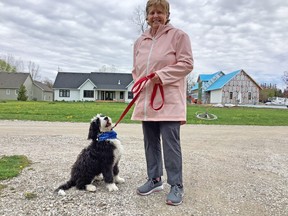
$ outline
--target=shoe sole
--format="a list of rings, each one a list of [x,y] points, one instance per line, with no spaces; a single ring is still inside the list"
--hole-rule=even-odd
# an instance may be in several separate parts
[[[167,205],[176,206],[180,205],[184,202],[182,201],[178,203],[174,203],[171,201],[166,201],[166,202]]]
[[[166,200],[166,204],[168,205],[175,206],[181,205],[183,202],[183,200],[179,201],[181,202],[175,203],[174,203],[170,200]],[[182,199],[183,199],[184,195],[184,192],[182,195]]]
[[[155,192],[159,192],[163,190],[163,185],[159,186],[145,193],[142,193],[137,190],[137,194],[143,196],[145,196],[150,195],[150,194]]]

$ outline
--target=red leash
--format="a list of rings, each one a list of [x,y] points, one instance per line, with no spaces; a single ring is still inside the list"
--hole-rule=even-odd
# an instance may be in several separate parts
[[[135,96],[123,112],[118,120],[113,127],[114,129],[118,124],[124,117],[127,113],[138,98],[148,80],[152,79],[155,75],[155,73],[153,73],[149,75],[138,80],[133,86],[131,91],[135,94]],[[153,109],[157,111],[161,109],[163,107],[164,103],[164,93],[163,86],[159,84],[155,84],[153,88],[152,95],[151,94],[150,104]],[[162,102],[160,106],[156,108],[154,108],[154,100],[156,96],[158,88],[159,88],[161,94],[162,100]]]

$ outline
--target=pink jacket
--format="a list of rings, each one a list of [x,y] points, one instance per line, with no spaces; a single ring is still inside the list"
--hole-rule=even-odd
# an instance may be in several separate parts
[[[134,45],[134,54],[132,75],[135,82],[141,78],[146,76],[154,72],[158,75],[162,83],[164,91],[164,106],[158,111],[153,110],[150,104],[150,99],[154,84],[153,82],[148,81],[136,102],[131,120],[152,121],[180,121],[185,124],[186,120],[186,76],[193,70],[193,58],[189,36],[183,31],[173,27],[170,23],[166,25],[160,26],[155,36],[152,37],[149,29],[142,34],[137,40]],[[158,91],[154,103],[154,107],[158,107],[162,100],[159,92]]]

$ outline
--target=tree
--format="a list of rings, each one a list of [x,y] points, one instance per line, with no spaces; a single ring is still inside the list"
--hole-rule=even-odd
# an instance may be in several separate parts
[[[97,70],[100,72],[117,72],[117,70],[116,66],[112,64],[113,65],[108,66],[110,65],[104,65],[100,68]]]
[[[146,11],[142,8],[145,8],[139,5],[134,9],[133,14],[132,19],[131,19],[134,24],[138,26],[139,29],[137,30],[141,33],[143,33],[148,27],[148,25],[146,21]]]
[[[269,85],[265,83],[263,84],[261,84],[262,89],[260,90],[259,99],[260,102],[264,102],[264,103],[268,101],[269,101],[270,98],[275,97],[283,97],[284,95],[284,94],[281,89],[278,89],[276,84],[272,84],[270,83]]]
[[[16,72],[16,68],[15,67],[10,65],[10,64],[5,61],[1,59],[0,60],[0,71],[3,72]]]
[[[288,98],[288,86],[285,90],[284,88],[283,94],[283,98],[284,97]]]
[[[288,87],[288,71],[284,71],[284,73],[282,77],[282,79],[284,82],[286,86],[287,89]]]
[[[50,79],[46,78],[42,81],[42,82],[50,88],[52,89],[53,87],[53,83]]]
[[[28,98],[26,94],[27,91],[25,86],[22,84],[19,89],[18,95],[17,98],[18,101],[27,101]]]
[[[39,65],[36,65],[34,62],[30,61],[28,63],[28,72],[30,73],[33,80],[38,80],[40,78],[39,71]]]
[[[21,59],[17,59],[11,55],[5,55],[7,56],[2,55],[1,57],[0,55],[0,71],[5,72],[25,72],[25,64]],[[40,79],[39,70],[39,65],[38,65],[31,61],[30,60],[27,64],[28,72],[30,73],[33,80],[38,80]]]
[[[17,59],[13,56],[11,54],[4,56],[3,54],[0,58],[4,63],[2,63],[4,67],[5,68],[0,68],[4,70],[1,71],[8,72],[14,72],[23,71],[24,67],[24,64],[22,60],[21,59]]]

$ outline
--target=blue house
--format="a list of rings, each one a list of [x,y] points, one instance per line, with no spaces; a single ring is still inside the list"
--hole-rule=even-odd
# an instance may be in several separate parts
[[[196,85],[192,87],[192,97],[197,100],[198,103],[209,104],[239,104],[257,104],[259,101],[259,93],[261,88],[260,85],[255,82],[252,77],[247,74],[244,70],[241,69],[227,74],[221,71],[211,74],[199,74]]]

